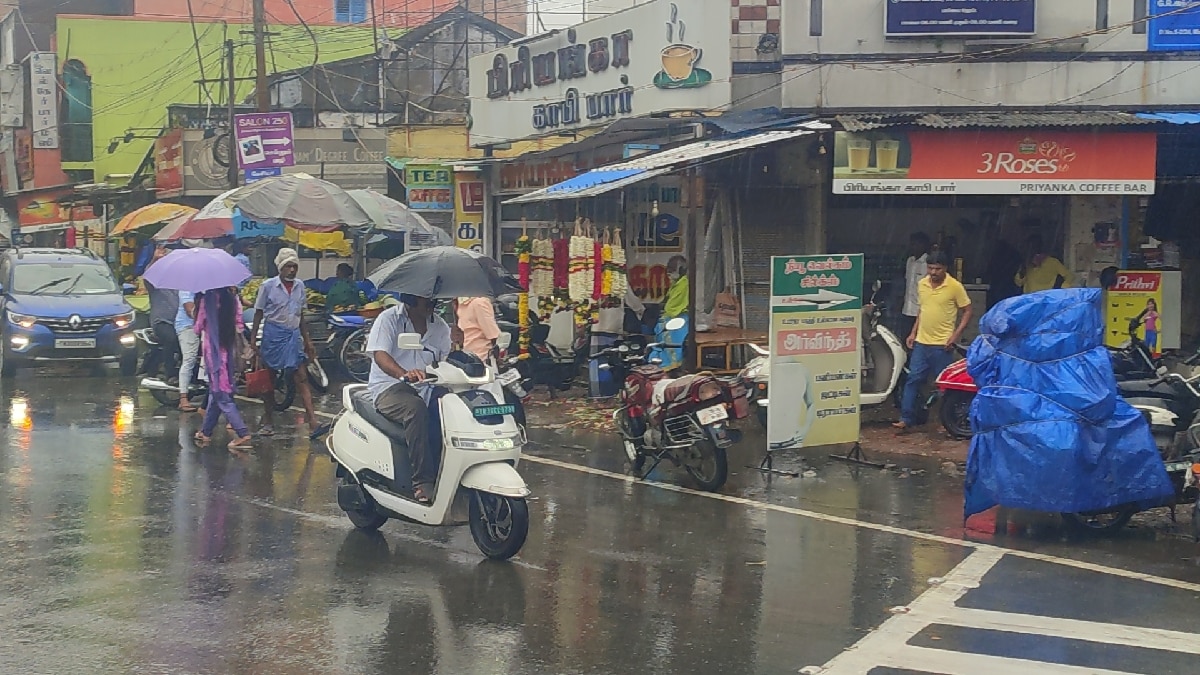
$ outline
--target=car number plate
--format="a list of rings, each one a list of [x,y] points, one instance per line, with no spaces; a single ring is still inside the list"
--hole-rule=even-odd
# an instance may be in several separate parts
[[[521,376],[519,372],[514,369],[500,374],[498,380],[502,385],[507,386],[519,381]]]
[[[510,415],[515,414],[515,405],[497,405],[493,406],[484,406],[473,408],[473,416],[477,418]]]
[[[56,339],[55,346],[58,349],[88,349],[97,347],[95,338],[76,338],[74,339]]]
[[[697,418],[700,424],[707,425],[724,420],[728,419],[728,412],[723,404],[703,409],[697,412]]]

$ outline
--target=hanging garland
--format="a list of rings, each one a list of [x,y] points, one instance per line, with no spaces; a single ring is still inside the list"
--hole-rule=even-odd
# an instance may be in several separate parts
[[[581,221],[577,221],[574,232],[569,241],[569,277],[568,284],[569,298],[572,303],[582,303],[590,298],[592,294],[593,280],[591,272],[591,264],[594,253],[592,240],[584,235]]]
[[[527,354],[531,341],[528,316],[529,312],[529,296],[532,280],[532,244],[523,224],[522,233],[515,244],[514,249],[518,257],[518,272],[520,284],[523,290],[518,296],[518,342],[519,354]]]
[[[550,298],[554,292],[554,250],[553,243],[548,239],[540,237],[532,242],[530,294],[539,299]]]
[[[612,280],[609,292],[611,297],[623,300],[628,289],[627,264],[626,254],[622,240],[621,230],[616,230],[614,241],[611,247],[611,258]]]

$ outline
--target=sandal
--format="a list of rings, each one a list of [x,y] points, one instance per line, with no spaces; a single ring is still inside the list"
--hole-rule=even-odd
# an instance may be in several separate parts
[[[198,412],[198,408],[194,406],[181,404],[178,408],[179,411],[183,413],[194,413]]]
[[[429,493],[431,491],[432,485],[428,484],[418,484],[414,489],[414,498],[419,504],[427,506],[431,505],[433,501]]]
[[[201,431],[197,431],[193,437],[194,441],[202,445],[206,445],[212,440],[210,436],[205,436]]]
[[[246,436],[237,438],[229,443],[227,447],[231,450],[247,450],[252,448],[252,438],[248,435]]]
[[[268,424],[261,426],[258,432],[258,435],[263,436],[275,436],[275,431],[273,425]]]
[[[327,424],[322,424],[315,427],[309,435],[310,440],[314,441],[328,434],[331,429],[331,425]]]

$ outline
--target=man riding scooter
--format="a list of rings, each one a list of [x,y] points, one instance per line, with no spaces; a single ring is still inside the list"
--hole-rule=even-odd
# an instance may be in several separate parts
[[[412,457],[412,481],[415,499],[422,504],[431,504],[440,460],[440,447],[430,443],[429,409],[434,388],[425,382],[427,368],[447,357],[456,341],[461,342],[461,334],[455,339],[454,330],[434,312],[435,304],[431,299],[401,293],[401,303],[384,311],[372,325],[366,348],[372,359],[368,387],[376,409],[380,414],[403,428],[406,442]],[[420,334],[423,351],[398,349],[398,337],[407,333]],[[398,474],[401,470],[400,457],[394,457],[395,470]]]

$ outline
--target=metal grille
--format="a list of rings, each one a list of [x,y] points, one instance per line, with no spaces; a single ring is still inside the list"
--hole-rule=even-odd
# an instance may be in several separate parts
[[[68,319],[39,319],[37,322],[51,329],[56,334],[78,335],[91,334],[96,332],[106,324],[110,322],[110,318],[84,318],[77,328],[70,327]]]
[[[671,445],[687,446],[704,439],[704,432],[695,421],[691,415],[683,415],[667,419],[664,424],[668,440]]]

